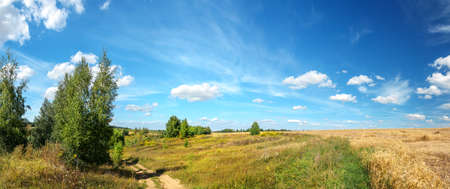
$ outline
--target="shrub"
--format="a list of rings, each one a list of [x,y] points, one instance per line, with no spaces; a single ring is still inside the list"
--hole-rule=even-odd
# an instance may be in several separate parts
[[[113,165],[115,168],[120,167],[123,154],[123,143],[121,142],[116,142],[114,145],[113,149],[111,153],[111,157],[113,164]]]
[[[166,129],[165,136],[168,137],[178,137],[180,130],[180,126],[181,124],[179,119],[175,116],[171,116],[166,124]]]
[[[258,135],[260,134],[260,130],[259,126],[257,122],[253,122],[252,127],[251,125],[250,131],[249,129],[251,135]]]

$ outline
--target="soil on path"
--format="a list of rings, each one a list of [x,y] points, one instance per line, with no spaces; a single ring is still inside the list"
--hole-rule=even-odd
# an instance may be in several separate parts
[[[141,165],[137,163],[138,164],[130,165],[130,166],[136,173],[136,177],[139,181],[140,182],[144,183],[147,185],[147,189],[155,189],[159,188],[166,189],[185,189],[185,188],[180,182],[178,179],[175,179],[166,174],[156,172],[152,170],[150,170]],[[158,182],[159,180],[159,187],[153,180],[155,177]]]

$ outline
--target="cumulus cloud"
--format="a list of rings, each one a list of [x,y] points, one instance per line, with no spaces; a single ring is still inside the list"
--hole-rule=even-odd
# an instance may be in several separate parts
[[[302,75],[295,77],[291,76],[286,78],[283,80],[283,84],[290,85],[288,86],[292,89],[302,89],[307,87],[310,85],[317,85],[320,87],[327,87],[334,88],[335,84],[330,80],[326,74],[321,73],[314,70],[312,70]]]
[[[375,75],[376,79],[381,80],[385,80],[385,78],[381,76],[377,75],[376,76]]]
[[[450,118],[446,115],[445,115],[441,117],[441,120],[448,121],[450,121]]]
[[[174,97],[182,99],[186,99],[190,102],[203,101],[215,98],[221,95],[221,94],[217,85],[211,85],[208,83],[201,83],[203,84],[189,85],[184,84],[172,89],[171,92],[171,96]]]
[[[427,77],[427,81],[433,85],[437,86],[438,87],[443,89],[445,93],[446,93],[450,92],[450,72],[447,72],[444,76],[442,73],[436,72],[429,76]]]
[[[91,64],[95,64],[97,62],[98,58],[95,54],[91,53],[84,53],[80,51],[78,51],[75,55],[71,56],[71,58],[70,62],[75,63],[80,63],[83,57],[84,57],[87,63]]]
[[[446,103],[441,105],[438,107],[441,109],[447,110],[450,110],[450,103]]]
[[[24,41],[30,39],[29,27],[26,21],[26,16],[22,15],[20,11],[12,5],[12,2],[4,2],[0,4],[0,47],[7,41],[18,41],[22,45]]]
[[[66,62],[59,64],[55,65],[53,69],[49,72],[48,71],[47,76],[51,79],[56,80],[60,80],[64,77],[66,73],[70,74],[71,73],[75,70],[75,66],[72,64],[68,62]]]
[[[432,85],[428,88],[417,88],[416,93],[419,94],[424,95],[423,99],[431,99],[432,97],[432,95],[438,96],[442,94],[441,90],[436,86],[434,85]]]
[[[131,75],[127,75],[125,76],[124,76],[118,79],[117,84],[120,87],[127,86],[129,85],[134,81],[134,77],[130,76]]]
[[[373,80],[367,76],[365,75],[358,75],[360,76],[355,76],[348,80],[347,85],[355,85],[368,84],[373,82]]]
[[[394,104],[401,105],[405,103],[410,98],[410,94],[412,90],[409,86],[409,82],[406,80],[402,80],[401,81],[399,77],[396,77],[395,80],[391,81],[388,82],[383,85],[380,91],[380,95],[374,98],[371,100],[382,104]]]
[[[406,117],[407,119],[412,120],[425,120],[426,118],[426,116],[422,114],[407,114]]]
[[[296,123],[300,126],[303,126],[308,124],[308,122],[303,120],[288,120],[289,123]]]
[[[436,68],[438,69],[442,69],[440,68],[445,67],[450,68],[450,55],[446,56],[448,57],[440,57],[435,60],[433,64],[431,64],[431,66]]]
[[[259,98],[255,98],[257,99],[253,99],[252,102],[256,103],[260,103],[264,102],[264,100]]]
[[[47,88],[45,92],[44,97],[50,100],[53,100],[58,89],[57,87],[51,87]]]
[[[31,77],[35,73],[33,69],[32,69],[28,66],[26,65],[22,65],[24,66],[18,66],[18,69],[17,78],[21,80],[25,80]]]
[[[0,47],[7,41],[18,41],[21,45],[26,40],[30,40],[29,27],[29,23],[33,22],[39,25],[43,21],[45,28],[57,31],[61,31],[66,25],[67,19],[70,13],[70,9],[73,8],[77,14],[81,14],[84,10],[82,0],[17,0],[19,1],[11,0],[8,0],[0,2]]]
[[[292,109],[295,110],[305,110],[308,108],[306,106],[298,105],[297,106],[293,106]]]
[[[141,106],[133,104],[128,104],[125,108],[125,110],[129,111],[138,112],[142,112],[146,113],[143,115],[148,116],[150,116],[152,111],[159,105],[157,104],[159,103],[155,102],[150,105],[151,104],[146,104]]]
[[[357,102],[356,97],[350,94],[337,94],[333,96],[330,96],[329,99],[332,100],[346,102],[351,102],[355,103]]]
[[[107,0],[100,6],[100,10],[108,10],[111,2],[111,0]]]

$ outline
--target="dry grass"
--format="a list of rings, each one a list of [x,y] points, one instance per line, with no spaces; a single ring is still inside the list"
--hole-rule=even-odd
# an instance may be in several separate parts
[[[320,135],[325,137],[336,136],[348,137],[355,148],[360,148],[371,149],[363,152],[363,161],[368,167],[371,178],[372,187],[377,188],[448,188],[450,185],[450,162],[449,158],[450,154],[450,128],[443,128],[439,129],[399,129],[347,130],[325,131],[314,131],[300,132],[311,134]]]
[[[0,188],[138,188],[142,186],[134,179],[132,172],[124,170],[114,170],[109,166],[104,166],[84,172],[74,169],[67,169],[59,159],[61,152],[57,145],[50,144],[38,150],[34,150],[30,147],[24,149],[20,147],[16,148],[13,153],[0,155]]]
[[[194,188],[367,188],[369,181],[368,176],[359,158],[351,149],[348,140],[338,138],[326,140],[309,135],[292,133],[267,132],[257,136],[251,136],[247,133],[232,133],[214,134],[210,136],[198,136],[189,139],[189,147],[184,147],[184,140],[178,139],[166,139],[154,138],[141,145],[126,148],[126,155],[139,158],[139,163],[152,170],[169,175],[182,181],[183,185]]]

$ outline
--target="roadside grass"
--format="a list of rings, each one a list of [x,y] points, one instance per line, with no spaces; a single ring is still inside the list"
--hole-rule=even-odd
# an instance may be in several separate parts
[[[227,134],[215,134],[211,136],[198,136],[189,139],[189,147],[184,147],[185,140],[177,139],[152,138],[143,145],[134,146],[126,148],[126,156],[139,158],[139,163],[150,169],[168,174],[175,178],[180,179],[183,184],[192,188],[368,188],[370,181],[367,171],[361,162],[357,152],[353,151],[347,139],[339,138],[333,138],[323,139],[316,136],[301,134],[271,132],[257,136],[239,133]]]
[[[0,188],[143,188],[143,186],[136,181],[132,172],[122,169],[114,169],[110,166],[102,166],[98,168],[83,172],[75,169],[67,169],[59,159],[61,152],[57,144],[49,144],[38,150],[35,150],[30,147],[25,148],[17,147],[13,153],[0,155]]]

